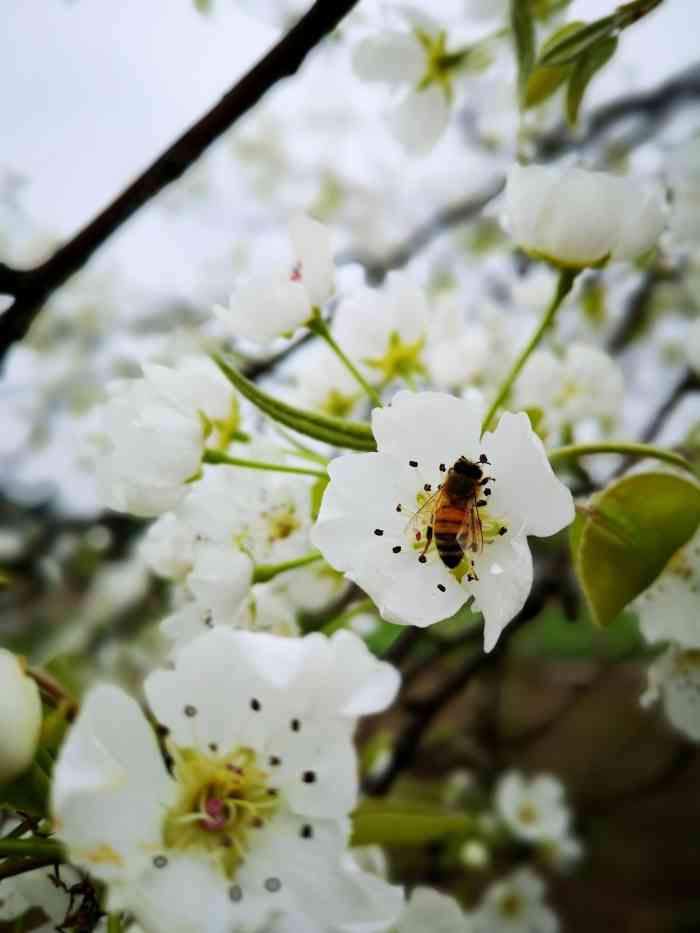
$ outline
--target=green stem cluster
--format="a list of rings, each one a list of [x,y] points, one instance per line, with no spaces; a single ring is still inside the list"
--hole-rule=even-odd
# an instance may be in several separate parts
[[[381,399],[376,389],[370,385],[358,369],[334,339],[328,326],[317,309],[308,325],[310,330],[325,342],[352,376],[365,393],[374,407],[382,407]]]
[[[214,449],[208,448],[204,450],[203,462],[211,464],[221,464],[235,466],[247,469],[311,476],[318,478],[327,479],[328,475],[326,471],[309,467],[293,466],[240,458],[230,456],[224,452]]]
[[[533,352],[538,346],[546,332],[552,324],[557,312],[572,288],[579,270],[565,268],[560,271],[555,293],[538,326],[525,347],[518,356],[487,412],[482,422],[482,434],[488,430],[498,409],[508,400],[512,388],[518,376]]]

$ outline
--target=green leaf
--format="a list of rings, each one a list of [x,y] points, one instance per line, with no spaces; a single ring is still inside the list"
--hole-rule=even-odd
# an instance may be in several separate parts
[[[618,38],[613,36],[602,39],[595,43],[578,58],[571,74],[567,89],[566,104],[566,117],[570,126],[575,127],[578,121],[579,110],[586,90],[593,77],[605,66],[615,53],[618,45]]]
[[[591,46],[598,41],[611,35],[618,27],[616,16],[611,15],[579,28],[570,34],[556,40],[540,55],[538,64],[545,66],[560,66],[572,63]]]
[[[525,110],[539,105],[555,93],[568,79],[571,73],[571,66],[551,67],[537,66],[529,76],[526,87],[523,105]]]
[[[509,644],[509,652],[512,657],[537,661],[556,660],[602,659],[608,661],[620,661],[628,658],[648,656],[650,650],[639,631],[637,617],[631,613],[622,613],[615,625],[602,628],[593,624],[587,614],[572,620],[566,617],[559,606],[553,605],[546,608],[541,614],[515,633]]]
[[[364,451],[376,451],[376,444],[370,426],[365,424],[318,414],[314,412],[295,408],[267,394],[218,355],[214,354],[212,358],[236,389],[260,410],[274,420],[298,432],[338,447]]]
[[[472,832],[475,826],[474,818],[467,814],[417,806],[410,802],[387,799],[382,801],[365,800],[352,815],[352,830],[351,846],[380,845],[419,846],[455,834],[466,834]]]
[[[511,18],[511,27],[515,49],[518,71],[519,98],[522,107],[526,98],[527,84],[534,65],[535,57],[535,28],[530,6],[529,0],[511,0],[510,12]]]
[[[653,582],[676,552],[691,538],[700,523],[700,486],[695,482],[670,474],[650,472],[625,477],[592,498],[583,526],[579,529],[575,527],[572,536],[576,570],[594,621],[603,626],[612,622],[629,603]]]

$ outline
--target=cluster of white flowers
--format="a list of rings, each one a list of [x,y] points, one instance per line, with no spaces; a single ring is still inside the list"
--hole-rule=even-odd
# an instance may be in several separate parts
[[[700,741],[700,617],[697,612],[700,601],[700,531],[673,557],[662,574],[637,600],[636,605],[641,631],[647,641],[661,652],[649,666],[647,689],[641,698],[642,705],[650,706],[661,699],[666,716],[674,727],[695,741]]]

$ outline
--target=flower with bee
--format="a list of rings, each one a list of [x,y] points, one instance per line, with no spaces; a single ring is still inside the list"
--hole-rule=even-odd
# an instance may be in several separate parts
[[[373,411],[372,425],[378,448],[376,453],[342,455],[329,465],[330,482],[311,538],[328,562],[367,591],[387,621],[424,627],[453,615],[469,599],[485,620],[485,650],[493,648],[502,630],[522,607],[532,586],[533,570],[527,535],[550,536],[568,525],[575,517],[572,495],[553,473],[544,449],[525,414],[504,413],[495,431],[480,435],[481,406],[446,394],[400,392],[389,407]]]

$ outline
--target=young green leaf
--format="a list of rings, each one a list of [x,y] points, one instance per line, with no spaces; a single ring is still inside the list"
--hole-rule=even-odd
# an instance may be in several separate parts
[[[365,451],[376,451],[376,444],[370,426],[365,424],[322,415],[309,411],[296,408],[283,402],[264,392],[218,355],[213,355],[214,361],[237,390],[260,410],[274,420],[293,430],[337,447]]]
[[[566,101],[566,117],[570,126],[575,127],[578,121],[579,112],[585,91],[593,78],[607,63],[614,55],[618,45],[618,38],[613,36],[602,39],[595,43],[577,59],[568,83]]]
[[[611,15],[584,26],[578,24],[580,28],[560,37],[555,41],[550,43],[548,48],[544,49],[539,59],[539,64],[545,66],[560,66],[570,64],[597,42],[609,36],[618,29],[618,24],[615,16]]]
[[[691,538],[700,523],[700,487],[696,482],[671,474],[651,472],[624,477],[593,497],[582,527],[575,525],[571,538],[575,567],[594,620],[603,626],[612,622],[628,604],[654,581],[677,550]]]
[[[453,834],[466,834],[474,829],[474,818],[465,813],[448,812],[443,810],[417,807],[415,803],[388,800],[384,801],[365,801],[352,815],[352,830],[351,846],[380,845],[420,846]]]
[[[527,90],[527,84],[534,65],[535,57],[535,28],[529,0],[511,0],[510,12],[511,16],[511,27],[515,50],[518,69],[518,76],[519,98],[522,106],[524,106]]]

